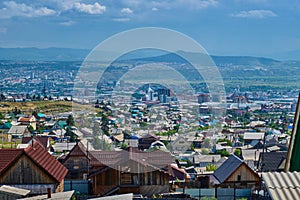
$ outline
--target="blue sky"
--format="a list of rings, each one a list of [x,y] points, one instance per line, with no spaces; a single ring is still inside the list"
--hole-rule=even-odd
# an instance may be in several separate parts
[[[199,42],[210,54],[223,55],[244,55],[267,56],[277,55],[283,52],[300,50],[300,5],[298,0],[289,0],[285,1],[279,0],[85,0],[21,0],[7,1],[0,1],[0,47],[62,47],[91,49],[108,37],[119,32],[133,28],[149,26],[169,28],[184,33]]]

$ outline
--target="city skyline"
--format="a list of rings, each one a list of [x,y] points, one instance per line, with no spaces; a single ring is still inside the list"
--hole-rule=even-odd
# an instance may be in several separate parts
[[[160,27],[172,29],[187,35],[194,39],[206,49],[210,55],[244,55],[269,57],[277,59],[298,59],[300,48],[299,21],[300,5],[294,0],[286,2],[266,0],[262,1],[247,1],[233,0],[228,2],[213,0],[191,0],[185,1],[179,0],[171,1],[167,0],[161,1],[140,1],[134,0],[126,1],[90,0],[86,1],[76,0],[60,1],[56,0],[34,1],[14,0],[16,1],[4,1],[0,3],[0,47],[8,48],[21,47],[35,47],[39,48],[60,47],[83,49],[91,49],[107,38],[122,31],[134,28],[149,27]]]

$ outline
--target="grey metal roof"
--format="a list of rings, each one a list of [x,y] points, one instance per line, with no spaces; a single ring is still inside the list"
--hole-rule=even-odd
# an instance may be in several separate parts
[[[282,172],[263,172],[262,175],[264,181],[272,200],[293,199],[300,199],[300,172],[286,172],[288,173]]]
[[[285,162],[286,156],[287,156],[287,152],[286,151],[283,151],[279,152],[262,152],[260,155],[259,162],[257,167],[264,172],[268,172],[282,170],[284,170],[280,168],[280,167],[283,162]],[[262,170],[261,168],[262,165]]]
[[[0,188],[0,193],[2,192],[14,194],[22,196],[26,196],[29,192],[30,194],[30,190],[28,190],[20,188],[13,187],[6,185],[2,185]]]
[[[129,194],[117,195],[102,197],[90,199],[91,200],[131,200],[133,199],[133,195],[134,194],[130,193]]]
[[[14,125],[9,129],[8,133],[11,134],[17,134],[15,135],[20,134],[18,135],[24,134],[27,128],[27,126],[19,125]]]
[[[46,195],[42,195],[36,196],[26,198],[18,199],[20,200],[42,200],[46,199],[51,200],[70,200],[72,198],[74,191],[74,190],[70,191],[56,193],[52,193],[51,195],[51,199],[50,197],[49,199],[47,193]]]
[[[243,162],[243,160],[242,160],[233,154],[214,172],[214,176],[217,178],[220,183],[223,183]]]

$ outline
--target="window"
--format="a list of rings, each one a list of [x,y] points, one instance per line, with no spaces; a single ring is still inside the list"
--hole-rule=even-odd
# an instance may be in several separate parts
[[[237,181],[241,181],[241,175],[238,175],[237,177]]]

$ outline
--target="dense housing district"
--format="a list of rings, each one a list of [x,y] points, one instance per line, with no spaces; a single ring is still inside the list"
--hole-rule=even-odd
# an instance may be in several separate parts
[[[299,184],[300,161],[296,156],[299,150],[298,131],[299,111],[297,110],[298,92],[290,89],[244,90],[239,87],[226,89],[225,115],[214,115],[214,110],[219,110],[209,93],[199,91],[195,96],[197,103],[196,115],[187,107],[182,107],[180,100],[171,89],[152,84],[143,85],[136,93],[132,102],[121,104],[108,98],[116,82],[107,80],[99,85],[99,96],[93,101],[89,99],[83,103],[72,97],[72,90],[76,65],[73,71],[64,70],[48,73],[41,71],[29,70],[25,77],[16,74],[15,68],[1,83],[0,121],[0,198],[9,199],[73,199],[138,199],[142,198],[149,199],[159,198],[165,199],[296,199],[300,197],[294,186]],[[72,112],[72,108],[77,110],[81,112]]]

